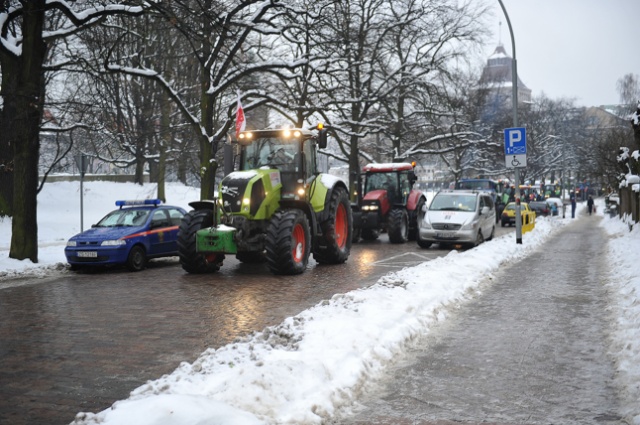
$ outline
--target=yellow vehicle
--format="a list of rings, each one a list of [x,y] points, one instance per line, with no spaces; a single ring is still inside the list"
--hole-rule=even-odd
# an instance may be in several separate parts
[[[522,230],[524,234],[526,232],[534,228],[535,223],[535,212],[530,208],[529,204],[525,202],[521,202],[520,206],[522,221]],[[505,228],[505,225],[515,225],[515,212],[516,206],[514,202],[509,202],[505,207],[501,216],[501,226]]]

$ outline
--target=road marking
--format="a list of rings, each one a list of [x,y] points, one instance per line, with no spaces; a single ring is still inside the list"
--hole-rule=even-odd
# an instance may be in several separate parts
[[[387,267],[403,267],[414,266],[433,259],[434,257],[409,252],[411,253],[405,253],[371,263],[378,266]],[[408,258],[401,258],[406,257]]]

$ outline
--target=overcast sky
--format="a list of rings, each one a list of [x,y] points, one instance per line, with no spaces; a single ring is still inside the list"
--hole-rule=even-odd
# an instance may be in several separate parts
[[[514,31],[518,72],[521,79],[532,91],[535,97],[544,93],[551,98],[575,98],[579,106],[594,106],[619,103],[619,97],[616,87],[616,81],[627,73],[640,74],[640,29],[640,0],[503,0]],[[511,40],[507,23],[498,0],[486,0],[487,4],[493,6],[494,12],[490,26],[494,35],[487,45],[485,53],[487,57],[494,51],[500,37],[508,53],[512,55]],[[500,32],[498,21],[503,23]]]

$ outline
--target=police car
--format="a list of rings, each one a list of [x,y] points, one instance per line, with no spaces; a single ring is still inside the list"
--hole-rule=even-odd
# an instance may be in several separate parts
[[[163,205],[160,199],[148,199],[140,201],[132,201],[120,200],[115,202],[119,209],[112,211],[89,229],[70,238],[65,249],[66,259],[73,269],[78,269],[84,266],[97,266],[123,264],[133,271],[140,271],[146,267],[148,259],[162,257],[178,255],[177,236],[180,222],[186,211],[180,207]]]

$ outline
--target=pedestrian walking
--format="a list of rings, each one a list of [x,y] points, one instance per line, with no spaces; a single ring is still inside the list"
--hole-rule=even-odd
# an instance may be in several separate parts
[[[591,215],[594,207],[594,203],[593,199],[591,195],[589,195],[587,202],[588,211],[589,215]]]
[[[572,194],[571,199],[571,210],[572,218],[575,218],[576,204],[576,199],[575,194]]]

